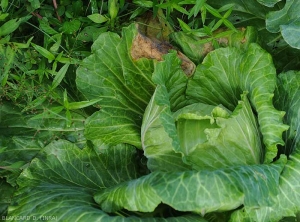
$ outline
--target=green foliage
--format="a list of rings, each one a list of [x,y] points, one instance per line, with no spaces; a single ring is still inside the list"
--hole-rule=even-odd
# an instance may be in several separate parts
[[[267,16],[266,24],[268,31],[273,32],[281,32],[282,35],[284,39],[288,44],[294,48],[300,49],[300,43],[298,38],[297,37],[299,34],[299,24],[300,26],[299,20],[300,18],[298,13],[296,13],[299,9],[299,3],[298,5],[296,1],[287,1],[283,9],[275,12],[270,12]]]
[[[89,99],[95,99],[99,98],[99,94],[110,99],[101,101],[101,110],[96,112],[87,119],[85,134],[87,138],[92,140],[100,136],[103,142],[116,144],[121,143],[129,143],[141,148],[139,130],[141,123],[144,110],[149,100],[154,89],[154,85],[151,80],[151,74],[153,70],[153,61],[147,59],[137,62],[133,61],[130,55],[130,51],[132,40],[137,33],[136,26],[132,25],[124,29],[122,40],[116,33],[105,33],[96,40],[92,47],[94,54],[84,60],[84,64],[78,68],[76,81],[79,90]],[[112,133],[118,131],[113,138],[111,138]],[[99,116],[107,116],[107,118],[99,118]],[[133,107],[125,112],[128,107]],[[143,85],[139,84],[143,81]]]
[[[300,106],[299,5],[296,0],[252,0],[248,1],[232,0],[219,1],[215,0],[135,0],[131,1],[117,0],[96,1],[70,0],[22,0],[16,1],[0,0],[0,220],[17,220],[15,216],[25,216],[31,220],[51,215],[59,221],[288,221],[299,217],[300,207],[299,173],[300,169]],[[191,67],[191,73],[185,74],[186,66]]]

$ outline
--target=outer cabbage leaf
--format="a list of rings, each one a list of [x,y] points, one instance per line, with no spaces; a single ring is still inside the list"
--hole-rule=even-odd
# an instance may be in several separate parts
[[[234,0],[224,0],[221,2],[217,0],[210,0],[209,4],[216,8],[220,8],[224,5],[231,4],[233,4],[233,10],[231,14],[228,18],[235,26],[236,27],[241,27],[254,26],[259,29],[260,33],[262,30],[260,29],[265,29],[265,21],[266,15],[270,10],[270,8],[259,3],[258,1],[270,1],[268,0],[250,0],[246,1]],[[280,6],[277,6],[278,4],[273,8],[271,10],[281,9],[280,8]]]
[[[105,216],[98,208],[98,214],[95,214],[96,209],[93,203],[91,196],[96,190],[114,185],[121,181],[125,181],[137,177],[133,160],[133,153],[135,152],[133,147],[113,147],[112,149],[103,151],[103,155],[98,155],[92,150],[87,147],[81,150],[73,144],[64,140],[60,140],[47,145],[41,154],[31,162],[30,166],[22,173],[17,182],[20,187],[14,197],[14,204],[10,206],[8,216],[13,216],[22,215],[31,216],[52,215],[57,216],[59,221],[68,221],[82,217],[93,219],[94,218],[98,219]],[[47,204],[44,204],[45,200],[47,200]],[[87,215],[88,211],[92,215]]]
[[[248,91],[251,104],[257,112],[260,129],[263,136],[263,141],[266,147],[265,162],[270,162],[277,156],[277,144],[283,145],[282,132],[287,130],[288,126],[282,123],[282,119],[284,112],[276,110],[273,105],[272,99],[276,84],[276,72],[272,62],[271,56],[257,45],[251,44],[246,52],[235,48],[230,48],[218,49],[208,54],[205,58],[202,64],[198,66],[194,75],[193,79],[189,82],[187,90],[187,95],[200,102],[212,105],[222,104],[228,109],[233,110],[237,104],[237,102],[240,98],[240,94],[244,91]]]
[[[192,211],[203,215],[209,212],[231,210],[243,205],[248,209],[256,209],[274,204],[273,199],[277,194],[278,183],[280,174],[287,160],[283,157],[279,162],[272,164],[231,167],[212,171],[205,170],[197,172],[193,171],[177,172],[155,172],[135,180],[123,183],[116,186],[99,192],[95,195],[95,199],[105,211],[112,212],[124,208],[130,211],[134,211],[151,212],[159,202],[165,203],[177,210],[184,211]],[[147,200],[146,203],[152,203],[145,205],[141,204],[143,200]]]
[[[141,132],[142,143],[144,154],[148,160],[148,168],[152,171],[158,170],[169,171],[191,169],[189,166],[182,162],[182,155],[180,150],[180,146],[176,130],[175,123],[172,112],[172,110],[176,110],[193,102],[186,99],[185,92],[188,79],[180,67],[180,60],[176,57],[176,53],[175,52],[168,54],[164,57],[164,61],[158,63],[153,74],[153,82],[158,85],[146,109],[144,114]]]
[[[295,48],[300,49],[300,42],[299,37],[300,31],[300,17],[299,13],[300,7],[299,2],[296,0],[287,0],[285,6],[281,10],[273,12],[270,12],[267,17],[266,24],[267,29],[271,32],[277,32],[281,31],[283,37],[287,43],[291,46]]]
[[[285,6],[286,1],[279,2],[272,8],[259,4],[257,0],[239,1],[241,0],[225,0],[221,1],[215,0],[210,0],[209,4],[216,8],[220,8],[227,4],[233,4],[233,10],[228,19],[237,27],[244,27],[251,26],[255,27],[258,31],[260,45],[273,55],[274,64],[279,72],[294,69],[300,69],[300,60],[299,51],[295,48],[293,48],[285,42],[279,30],[274,33],[272,33],[266,29],[266,18],[268,13],[278,10],[279,12]],[[263,0],[260,2],[270,2]]]
[[[93,150],[87,147],[81,150],[73,144],[67,141],[60,140],[47,145],[41,154],[31,162],[30,166],[22,173],[18,180],[19,188],[15,194],[13,200],[13,204],[9,207],[8,218],[12,218],[18,216],[23,215],[29,218],[39,218],[42,216],[53,216],[59,221],[159,221],[197,221],[197,216],[186,216],[166,219],[162,218],[149,218],[142,219],[132,216],[127,218],[119,216],[110,216],[97,207],[97,205],[93,200],[93,194],[98,191],[138,177],[135,156],[135,148],[128,145],[120,145],[113,147],[103,149],[97,148],[99,155]]]
[[[152,78],[153,82],[157,85],[164,86],[168,92],[170,107],[171,111],[175,111],[181,108],[194,102],[195,101],[187,99],[185,93],[188,80],[189,79],[180,66],[181,62],[176,55],[176,51],[172,51],[174,52],[169,53],[164,56],[164,61],[159,62],[155,67]],[[157,102],[164,104],[164,102],[161,102],[162,98]]]
[[[151,80],[153,68],[153,60],[141,59],[133,61],[130,54],[133,40],[137,34],[137,30],[134,24],[127,28],[123,28],[122,38],[115,33],[108,32],[101,34],[92,46],[93,54],[85,59],[82,64],[77,70],[77,76],[76,80],[78,88],[89,100],[94,99],[102,98],[100,105],[103,108],[87,119],[86,125],[85,136],[89,139],[100,139],[107,143],[115,144],[124,143],[130,143],[140,148],[140,128],[143,114],[154,90],[154,86]]]
[[[85,118],[80,114],[72,112],[72,123],[71,127],[67,127],[67,121],[64,112],[56,113],[51,118],[44,113],[39,115],[24,113],[17,107],[5,102],[0,107],[0,165],[2,169],[0,172],[0,177],[6,177],[7,182],[14,186],[16,185],[15,181],[21,172],[22,168],[32,160],[43,147],[53,140],[59,138],[64,138],[73,142],[81,148],[86,142],[83,136],[83,127]]]
[[[281,73],[278,78],[278,82],[275,97],[275,105],[279,108],[285,110],[287,114],[284,119],[285,122],[290,125],[289,131],[287,131],[285,136],[287,141],[285,150],[287,154],[293,152],[289,157],[289,159],[279,179],[279,194],[274,199],[274,205],[267,207],[256,209],[252,209],[248,211],[243,210],[235,212],[232,216],[232,221],[278,221],[282,218],[291,216],[295,217],[296,213],[300,212],[300,187],[299,183],[300,171],[300,145],[299,141],[300,135],[300,80],[300,72],[291,71],[286,73]]]
[[[277,3],[281,1],[282,0],[257,0],[259,3],[268,7],[272,7]]]
[[[0,178],[5,177],[7,182],[14,186],[16,185],[16,179],[20,174],[24,166],[30,162],[37,154],[43,147],[43,143],[32,136],[14,136],[10,138],[0,136]]]
[[[20,135],[21,136],[25,135],[28,136],[28,134],[32,134],[36,133],[36,129],[33,129],[27,125],[27,122],[30,117],[32,117],[32,115],[22,115],[21,109],[19,109],[15,106],[4,102],[0,107],[0,134],[4,136]]]
[[[41,218],[41,216],[53,216],[58,221],[81,221],[85,222],[94,221],[179,221],[198,221],[199,217],[197,216],[188,215],[176,218],[147,218],[143,219],[133,216],[125,217],[108,215],[97,206],[93,199],[93,195],[98,191],[139,177],[136,160],[136,149],[129,145],[124,145],[95,147],[95,150],[87,147],[81,150],[73,144],[67,141],[60,140],[47,145],[41,154],[31,162],[30,166],[22,173],[18,180],[19,188],[13,199],[13,204],[9,207],[8,218],[24,215],[30,218]]]
[[[37,110],[37,112],[42,112],[38,114],[27,112],[22,112],[20,108],[8,103],[3,103],[0,107],[0,134],[6,137],[16,136],[31,137],[35,140],[39,140],[44,144],[49,144],[53,139],[63,138],[71,141],[76,143],[79,147],[83,147],[85,144],[85,139],[83,133],[85,117],[82,113],[78,112],[71,112],[71,119],[72,123],[70,127],[67,126],[67,120],[66,115],[62,108],[58,109],[53,105],[45,104],[45,106]]]
[[[147,164],[148,168],[152,171],[170,171],[179,170],[179,171],[191,169],[187,164],[183,163],[182,159],[182,155],[180,152],[180,145],[176,130],[175,123],[172,113],[170,109],[170,104],[168,94],[166,87],[162,86],[158,86],[154,93],[152,98],[147,107],[145,113],[142,126],[142,142],[144,154],[147,158]]]
[[[279,179],[279,194],[273,197],[273,205],[263,207],[255,209],[243,209],[236,211],[233,213],[230,221],[278,221],[284,217],[295,217],[296,213],[300,212],[300,188],[299,184],[300,170],[300,156],[299,151],[290,156],[290,158],[285,166],[281,175]]]
[[[300,72],[290,71],[286,73],[281,73],[278,77],[277,89],[276,87],[274,102],[277,108],[286,111],[286,114],[284,118],[285,123],[289,124],[290,126],[289,130],[284,134],[286,143],[284,149],[286,154],[291,154],[298,147],[300,147]]]
[[[77,145],[78,147],[83,148],[86,144],[86,139],[84,136],[84,124],[87,116],[78,110],[74,111],[70,110],[71,116],[71,123],[68,127],[68,120],[66,116],[66,112],[60,107],[44,107],[44,112],[38,115],[33,115],[27,122],[27,126],[37,130],[35,133],[36,137],[44,141],[45,145],[51,142],[56,139],[65,139]]]

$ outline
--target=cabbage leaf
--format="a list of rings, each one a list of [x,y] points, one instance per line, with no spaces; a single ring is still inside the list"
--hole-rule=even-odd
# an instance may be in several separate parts
[[[282,123],[283,111],[279,111],[274,108],[273,101],[274,92],[276,84],[276,72],[272,62],[272,57],[256,44],[252,42],[246,52],[235,48],[226,48],[215,50],[207,55],[202,64],[197,67],[194,77],[189,83],[187,91],[187,95],[203,103],[215,105],[221,104],[230,110],[235,108],[242,92],[245,91],[249,92],[249,99],[258,116],[258,121],[263,138],[263,141],[266,147],[265,157],[264,162],[270,162],[277,156],[277,144],[283,145],[282,133],[288,129],[288,126]]]
[[[300,6],[298,1],[296,0],[287,0],[285,6],[280,10],[271,12],[267,15],[266,24],[268,31],[273,32],[278,32],[280,31],[285,41],[291,46],[295,48],[300,49],[300,41],[298,37],[299,36],[300,18],[299,14]]]
[[[284,217],[295,216],[300,210],[300,188],[299,184],[300,168],[300,115],[299,72],[291,71],[277,75],[271,56],[255,43],[248,43],[243,47],[232,46],[215,50],[207,54],[192,76],[187,76],[181,68],[181,62],[174,51],[169,53],[159,62],[148,59],[133,59],[129,53],[138,30],[132,25],[123,30],[122,37],[113,33],[102,33],[93,45],[93,54],[85,59],[77,71],[77,80],[78,88],[88,100],[103,98],[100,103],[101,109],[92,114],[85,122],[84,147],[78,146],[77,141],[80,137],[71,142],[72,134],[65,140],[57,140],[44,147],[39,141],[23,146],[31,138],[15,137],[11,139],[1,138],[2,147],[0,153],[11,157],[4,146],[23,148],[21,156],[31,160],[17,180],[11,180],[19,186],[8,209],[8,217],[23,215],[38,218],[52,214],[60,221],[212,221],[216,217],[226,215],[229,221],[278,221]],[[57,128],[64,129],[60,115],[47,119],[41,118],[15,119],[11,113],[12,128],[5,133],[15,133],[18,127],[31,132],[41,129],[41,136],[46,135],[53,119]],[[5,182],[0,185],[10,192],[12,188]],[[0,110],[8,116],[9,110],[1,106]],[[265,4],[272,4],[276,1],[259,1]],[[32,145],[34,151],[26,153]],[[1,202],[0,206],[7,206],[6,202]],[[141,163],[146,158],[147,164]],[[83,118],[77,118],[81,123]]]
[[[105,211],[112,212],[124,208],[131,211],[151,212],[161,202],[167,204],[180,211],[192,211],[204,215],[210,212],[231,210],[243,205],[248,209],[257,208],[273,205],[273,197],[277,195],[277,190],[280,173],[285,164],[285,160],[283,159],[276,164],[232,167],[213,171],[208,171],[204,170],[200,171],[170,172],[155,172],[148,175],[132,181],[126,182],[100,192],[95,195],[95,199]]]
[[[102,34],[94,43],[92,47],[93,54],[85,59],[82,66],[78,67],[76,80],[78,88],[88,100],[102,98],[101,103],[101,110],[95,113],[88,118],[85,130],[85,135],[87,139],[102,139],[104,142],[113,144],[128,143],[140,147],[140,127],[144,111],[150,99],[154,89],[154,85],[151,80],[153,68],[153,60],[146,59],[142,59],[135,61],[131,58],[131,48],[133,40],[138,32],[134,24],[123,30],[122,38],[116,33],[107,32]]]
[[[58,140],[46,146],[39,156],[32,161],[30,165],[21,175],[18,180],[19,189],[14,196],[14,204],[9,207],[7,218],[14,218],[14,216],[26,215],[30,219],[36,218],[37,219],[52,215],[58,221],[102,221],[100,222],[121,221],[171,221],[175,222],[188,221],[203,221],[200,216],[194,215],[186,215],[181,217],[159,218],[139,218],[136,216],[125,217],[117,215],[109,215],[99,208],[93,199],[94,193],[104,189],[126,181],[132,180],[138,177],[137,168],[137,164],[135,160],[136,150],[133,146],[125,145],[94,147],[94,149],[87,147],[81,150],[72,143],[64,140]]]

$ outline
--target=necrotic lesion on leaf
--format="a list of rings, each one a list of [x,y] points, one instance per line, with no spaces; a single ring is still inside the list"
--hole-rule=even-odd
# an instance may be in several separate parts
[[[195,70],[195,65],[189,58],[179,51],[174,48],[171,44],[165,41],[161,41],[157,39],[153,38],[150,38],[145,35],[139,30],[138,34],[136,36],[133,41],[133,43],[131,49],[131,55],[134,60],[140,59],[141,58],[145,58],[154,59],[160,61],[164,60],[163,59],[163,55],[167,54],[170,50],[175,50],[177,51],[177,55],[180,59],[182,62],[181,67],[187,76],[191,76]]]

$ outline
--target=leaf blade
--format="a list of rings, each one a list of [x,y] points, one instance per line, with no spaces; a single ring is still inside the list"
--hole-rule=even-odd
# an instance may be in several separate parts
[[[34,50],[36,50],[43,56],[48,59],[49,62],[53,62],[51,61],[55,60],[55,57],[51,52],[44,48],[40,46],[33,43],[30,44],[36,49]]]
[[[277,153],[277,144],[283,145],[282,133],[288,129],[288,126],[282,123],[284,112],[275,109],[272,100],[276,82],[276,73],[271,56],[264,51],[257,44],[251,43],[246,52],[233,48],[217,49],[210,53],[204,60],[203,64],[198,66],[193,79],[188,85],[187,94],[200,102],[213,105],[221,104],[230,110],[233,110],[242,91],[249,91],[249,99],[258,113],[258,121],[260,125],[260,130],[263,135],[263,141],[266,146],[265,162],[272,162]]]
[[[54,78],[52,83],[51,90],[55,89],[61,82],[65,76],[70,65],[70,63],[67,63],[63,66],[62,66],[60,70],[56,73],[55,78]]]
[[[151,80],[151,76],[153,68],[153,61],[148,59],[133,60],[131,54],[132,44],[137,34],[137,30],[134,24],[124,29],[122,39],[116,33],[105,33],[101,34],[92,47],[93,55],[85,59],[83,63],[77,70],[77,75],[76,82],[79,89],[85,96],[88,100],[102,98],[101,103],[102,110],[88,118],[85,133],[86,137],[93,140],[101,138],[105,140],[104,142],[112,142],[115,144],[124,142],[136,145],[137,147],[141,147],[140,134],[140,129],[143,113],[154,89],[154,85]]]

